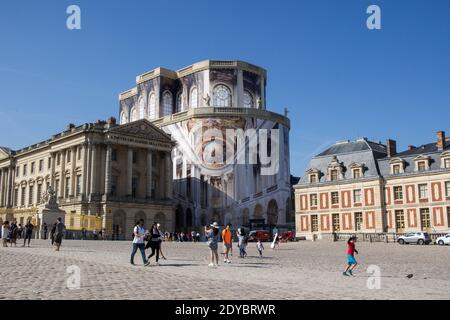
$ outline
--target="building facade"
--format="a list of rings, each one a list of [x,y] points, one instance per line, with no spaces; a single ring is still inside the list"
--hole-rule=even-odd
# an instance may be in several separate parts
[[[168,135],[145,119],[124,125],[118,125],[113,117],[105,121],[99,121],[78,126],[70,124],[66,130],[53,136],[49,139],[23,149],[14,151],[7,148],[0,148],[0,222],[16,220],[23,224],[30,219],[35,226],[41,225],[37,214],[43,203],[42,197],[50,185],[56,192],[60,208],[66,212],[65,217],[66,226],[69,231],[79,232],[84,228],[89,231],[104,230],[110,237],[118,239],[130,239],[134,222],[142,218],[149,224],[154,221],[160,221],[166,230],[172,230],[174,222],[172,199],[172,165],[170,156],[174,143]]]
[[[388,140],[386,144],[371,142],[365,138],[354,141],[346,141],[338,142],[312,159],[306,172],[295,189],[296,225],[297,236],[309,238],[320,238],[333,233],[402,233],[410,231],[445,232],[450,231],[450,143],[444,132],[437,132],[437,142],[418,147],[410,146],[408,150],[398,154],[395,140]]]
[[[160,68],[155,69],[137,77],[135,87],[119,95],[120,104],[119,111],[121,123],[131,123],[140,119],[147,119],[173,137],[177,144],[172,153],[173,165],[175,213],[176,229],[180,230],[199,227],[216,220],[220,224],[248,225],[253,222],[268,225],[286,225],[291,199],[289,165],[289,134],[290,122],[287,117],[266,110],[266,70],[242,61],[207,61],[200,62],[176,71]],[[255,140],[258,146],[269,145],[270,154],[278,153],[280,157],[268,163],[263,162],[259,153],[252,162],[249,156],[249,148]],[[237,134],[244,133],[245,143],[239,147],[234,144],[235,137],[229,138],[227,133],[232,131]],[[275,172],[265,173],[266,166],[277,166]],[[270,133],[265,141],[260,133],[265,130]],[[236,160],[243,154],[246,160],[243,164]],[[235,152],[228,158],[228,152],[231,148]],[[257,138],[252,140],[254,132]],[[272,130],[277,131],[276,137]]]

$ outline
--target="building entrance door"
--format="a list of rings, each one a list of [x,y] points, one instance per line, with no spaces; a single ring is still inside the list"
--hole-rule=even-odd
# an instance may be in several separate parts
[[[404,233],[405,231],[405,219],[403,210],[396,210],[395,213],[396,231],[398,233]]]

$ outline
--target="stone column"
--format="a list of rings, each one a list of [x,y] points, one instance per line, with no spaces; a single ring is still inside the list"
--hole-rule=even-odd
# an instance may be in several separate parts
[[[170,168],[172,167],[171,160],[170,152],[166,152],[165,155],[165,182],[166,188],[165,192],[166,198],[172,198],[173,194],[172,187],[172,177]]]
[[[86,156],[86,171],[85,180],[84,180],[86,196],[88,197],[91,193],[90,186],[91,166],[90,167],[91,162],[92,144],[91,142],[88,142],[86,152],[87,150]]]
[[[111,193],[111,162],[112,152],[112,148],[111,144],[107,144],[106,146],[106,150],[105,169],[105,192],[104,190],[105,195],[110,195]]]
[[[4,191],[4,172],[3,168],[0,168],[0,207],[3,207]]]
[[[83,196],[87,196],[86,192],[87,190],[86,183],[87,179],[88,181],[87,176],[88,171],[87,168],[88,161],[87,163],[88,157],[88,145],[89,144],[85,143],[83,145],[83,158],[82,175],[82,179],[81,188],[82,188],[81,192]]]
[[[11,192],[13,183],[10,182],[14,179],[11,179],[11,168],[8,168],[6,177],[7,177],[5,186],[6,188],[6,207],[10,207],[11,205],[11,197],[12,199]]]
[[[91,146],[92,150],[91,153],[92,153],[91,157],[90,170],[91,179],[90,177],[90,190],[91,194],[95,194],[98,192],[97,189],[97,184],[96,177],[97,179],[96,162],[97,162],[96,158],[97,149],[97,145],[93,143]]]
[[[130,196],[132,195],[132,178],[133,160],[133,150],[130,146],[129,148],[128,146],[127,168],[127,195]]]
[[[70,197],[74,197],[74,196],[76,193],[75,189],[76,187],[76,171],[75,173],[76,167],[76,163],[77,155],[76,157],[77,147],[76,148],[75,146],[71,148],[71,157],[72,155],[71,164],[71,175],[69,195]]]
[[[152,152],[149,148],[147,151],[147,182],[146,187],[147,185],[146,192],[147,192],[146,195],[147,198],[151,198],[152,194],[152,170],[153,166],[152,161]]]
[[[59,198],[64,198],[65,192],[64,186],[65,184],[65,164],[66,154],[66,150],[62,150],[61,153],[61,166],[60,175]]]
[[[50,181],[50,185],[55,191],[55,174],[56,158],[56,154],[57,153],[53,152],[51,154],[51,168]]]

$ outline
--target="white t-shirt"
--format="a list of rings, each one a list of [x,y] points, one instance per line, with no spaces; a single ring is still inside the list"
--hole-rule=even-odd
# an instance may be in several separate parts
[[[133,243],[139,244],[143,244],[144,243],[145,229],[145,228],[139,226],[135,226],[133,231],[135,235],[133,241]],[[139,236],[136,236],[136,234],[137,232]]]

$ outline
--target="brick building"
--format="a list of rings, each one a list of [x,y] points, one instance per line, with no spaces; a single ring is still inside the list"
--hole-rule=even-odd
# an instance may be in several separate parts
[[[297,235],[311,239],[315,235],[319,238],[334,232],[341,233],[380,233],[387,232],[398,233],[421,230],[432,232],[446,232],[450,230],[450,141],[441,130],[437,135],[437,141],[418,147],[410,146],[406,151],[398,153],[395,140],[388,140],[386,144],[372,142],[364,138],[353,141],[344,141],[338,142],[312,159],[306,172],[295,189],[296,225]]]

